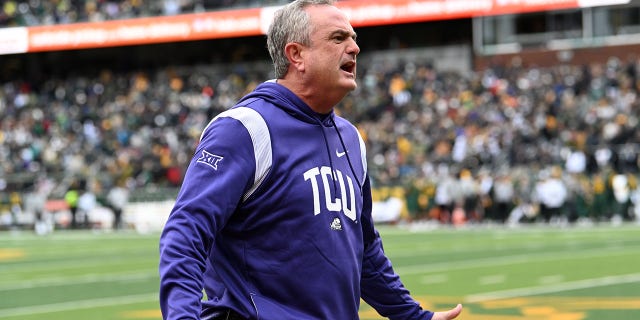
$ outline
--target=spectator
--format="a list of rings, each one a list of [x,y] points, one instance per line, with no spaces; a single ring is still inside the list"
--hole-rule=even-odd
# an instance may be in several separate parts
[[[114,230],[118,230],[122,228],[122,215],[123,211],[129,200],[129,191],[124,180],[120,179],[109,191],[107,195],[107,201],[109,206],[113,212],[114,218],[112,227]]]
[[[77,204],[77,210],[80,215],[82,219],[81,227],[86,228],[91,228],[91,215],[92,211],[96,208],[98,204],[96,195],[92,186],[83,191],[78,199]]]
[[[463,203],[462,207],[467,221],[472,221],[476,222],[480,221],[480,186],[477,180],[472,175],[471,171],[467,169],[463,169],[460,173],[459,178],[460,178],[459,185],[459,193],[461,193],[463,197]]]
[[[449,171],[448,167],[441,166],[437,184],[436,187],[434,200],[438,208],[437,219],[443,223],[451,223],[451,216],[455,207],[459,202],[460,199],[458,195],[459,193],[458,185],[457,181]]]
[[[512,178],[510,177],[509,173],[504,172],[499,174],[493,185],[491,192],[491,206],[489,219],[500,223],[504,223],[513,209],[515,204],[516,194]]]
[[[630,211],[631,207],[631,201],[630,197],[631,193],[631,188],[628,177],[625,173],[617,173],[612,176],[611,184],[614,197],[615,201],[614,214],[615,215],[625,220],[631,220],[631,215]]]
[[[15,191],[9,194],[9,201],[11,220],[11,228],[18,228],[20,223],[20,217],[23,212],[23,202],[22,195]]]
[[[226,9],[233,7],[253,7],[269,5],[278,5],[287,4],[286,0],[255,1],[249,0],[230,0],[218,1],[184,0],[145,1],[129,0],[115,0],[107,1],[85,0],[33,1],[14,1],[10,0],[4,2],[0,8],[0,27],[27,26],[74,23],[79,22],[90,22],[125,19],[153,16],[172,15]]]
[[[613,209],[613,197],[607,175],[605,172],[597,172],[592,178],[589,193],[591,196],[591,205],[589,209],[589,217],[595,222],[605,221],[611,218],[613,214],[612,207]]]
[[[550,169],[550,172],[543,171],[541,175],[539,183],[536,186],[536,195],[540,205],[540,214],[544,222],[560,223],[564,220],[566,220],[565,203],[567,199],[568,193],[567,187],[561,179],[562,173],[560,167],[555,166]]]
[[[34,215],[34,227],[36,234],[41,235],[47,234],[52,232],[54,228],[53,220],[46,208],[46,203],[53,187],[51,180],[40,176],[36,181],[32,191],[27,196],[28,201],[27,202],[26,209]]]
[[[540,167],[561,166],[577,180],[589,180],[589,186],[584,209],[596,220],[608,220],[613,212],[613,195],[608,175],[611,170],[638,176],[638,152],[640,145],[638,86],[628,80],[630,70],[634,70],[637,62],[554,67],[550,68],[496,67],[465,75],[439,71],[428,63],[395,61],[383,64],[359,64],[362,85],[336,109],[357,124],[368,148],[371,178],[376,186],[410,186],[415,178],[426,178],[433,186],[441,182],[434,169],[441,165],[455,168],[467,168],[473,176],[483,172],[482,185],[494,187],[500,169],[509,176],[523,168],[532,168],[532,176],[537,176]],[[71,177],[112,181],[117,177],[131,177],[131,192],[148,187],[174,188],[181,183],[184,166],[210,116],[225,110],[244,93],[255,87],[255,78],[266,78],[270,65],[257,62],[234,68],[219,64],[208,66],[173,66],[127,72],[105,71],[95,76],[88,75],[25,81],[11,80],[0,85],[0,190],[27,192],[30,182],[42,173],[60,184]],[[487,218],[498,220],[489,209],[487,198],[482,198]],[[48,10],[68,11],[68,3]],[[566,205],[574,204],[574,191],[567,200]],[[64,192],[55,189],[54,196],[62,197]],[[412,210],[426,210],[412,204]],[[567,85],[565,78],[573,79]]]
[[[70,218],[71,218],[69,227],[72,229],[77,229],[78,227],[77,215],[78,211],[78,204],[80,196],[81,191],[78,182],[74,181],[64,195],[64,199],[69,209],[70,213]]]

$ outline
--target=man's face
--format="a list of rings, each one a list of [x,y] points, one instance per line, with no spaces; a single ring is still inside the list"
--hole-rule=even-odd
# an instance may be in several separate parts
[[[345,95],[357,87],[356,78],[356,55],[361,51],[355,41],[356,35],[345,13],[333,6],[310,6],[306,9],[309,14],[311,25],[311,43],[305,58],[305,79],[314,86],[329,95],[334,94],[340,94]]]

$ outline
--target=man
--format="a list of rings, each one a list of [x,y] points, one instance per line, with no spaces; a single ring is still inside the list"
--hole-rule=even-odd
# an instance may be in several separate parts
[[[371,197],[366,168],[364,143],[353,125],[333,113],[333,106],[356,87],[356,56],[359,52],[354,32],[345,14],[329,0],[297,0],[278,11],[268,32],[267,44],[275,66],[276,80],[265,82],[239,101],[236,107],[216,116],[203,131],[200,143],[186,173],[185,181],[160,239],[160,304],[165,319],[182,319],[349,320],[358,319],[358,311],[361,298],[383,315],[392,319],[454,319],[461,311],[460,305],[450,311],[433,313],[422,309],[410,296],[384,254],[380,238],[371,220]],[[207,299],[201,302],[203,291]]]
[[[129,191],[126,186],[126,183],[124,179],[118,179],[115,185],[109,191],[107,195],[107,201],[110,208],[112,209],[114,218],[112,226],[112,230],[119,230],[122,226],[122,215],[123,211],[127,204],[129,200]]]

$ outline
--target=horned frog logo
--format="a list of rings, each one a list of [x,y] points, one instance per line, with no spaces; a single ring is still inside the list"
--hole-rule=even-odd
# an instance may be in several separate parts
[[[335,217],[330,225],[330,228],[333,230],[342,230],[341,222],[339,218]]]

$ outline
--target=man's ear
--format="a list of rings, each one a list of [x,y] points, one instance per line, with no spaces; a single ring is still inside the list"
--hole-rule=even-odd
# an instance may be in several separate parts
[[[304,46],[298,43],[293,42],[287,44],[284,51],[286,56],[289,61],[291,66],[296,69],[300,72],[304,71],[305,66],[304,65],[304,61],[303,57],[304,51],[303,52]]]

